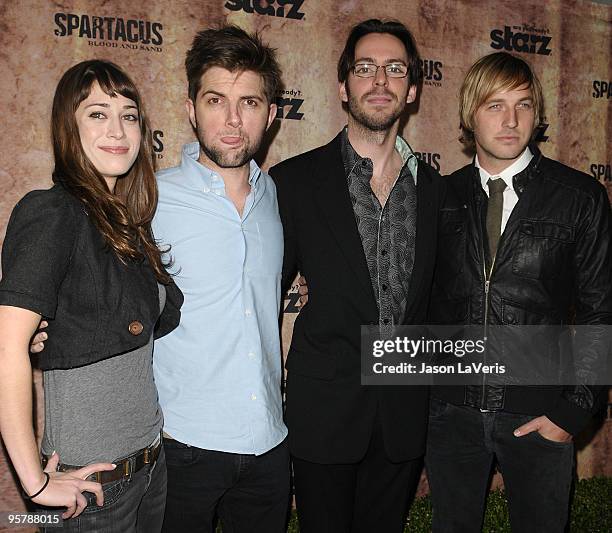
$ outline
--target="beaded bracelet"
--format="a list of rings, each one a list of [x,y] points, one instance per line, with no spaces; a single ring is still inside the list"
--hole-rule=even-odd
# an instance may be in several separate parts
[[[42,473],[46,476],[46,479],[41,489],[34,494],[30,496],[25,493],[25,491],[23,491],[24,497],[29,500],[31,500],[41,494],[46,488],[49,483],[50,479],[50,477],[49,473],[45,472]]]

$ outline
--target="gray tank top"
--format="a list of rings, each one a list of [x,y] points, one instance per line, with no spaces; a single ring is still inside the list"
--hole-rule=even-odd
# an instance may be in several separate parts
[[[41,451],[47,456],[57,450],[62,464],[81,466],[96,462],[113,462],[151,444],[161,430],[163,418],[154,381],[152,363],[153,341],[152,336],[146,345],[136,350],[75,369],[44,371],[43,376],[45,399],[45,427]],[[164,307],[166,294],[164,285],[159,285],[160,312]]]

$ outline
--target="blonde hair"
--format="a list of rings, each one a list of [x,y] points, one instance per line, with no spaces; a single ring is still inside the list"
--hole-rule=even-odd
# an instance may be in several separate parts
[[[536,75],[529,64],[524,60],[506,52],[497,52],[485,56],[476,61],[469,70],[462,84],[459,95],[459,111],[462,134],[460,140],[469,146],[474,147],[474,117],[478,109],[494,94],[500,91],[514,90],[525,85],[531,90],[534,110],[534,132],[537,130],[544,115],[544,104],[541,85]]]

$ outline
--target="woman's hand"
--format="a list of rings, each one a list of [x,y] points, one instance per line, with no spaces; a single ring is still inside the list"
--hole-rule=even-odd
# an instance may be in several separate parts
[[[87,477],[96,472],[113,470],[117,465],[109,463],[95,463],[74,471],[66,472],[55,472],[60,459],[58,454],[54,452],[50,458],[44,471],[50,475],[50,480],[46,488],[32,500],[36,503],[47,506],[68,508],[62,515],[63,519],[73,518],[79,515],[87,505],[87,499],[83,496],[82,492],[90,492],[96,495],[96,502],[99,506],[103,505],[104,499],[102,487],[100,483],[85,480]],[[32,487],[30,494],[34,493],[44,485],[46,475],[42,478],[38,487]]]

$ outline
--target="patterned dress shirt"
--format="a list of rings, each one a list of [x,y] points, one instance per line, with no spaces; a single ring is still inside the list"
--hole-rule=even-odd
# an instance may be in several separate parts
[[[407,298],[414,261],[417,198],[416,193],[416,181],[418,161],[408,144],[401,137],[397,135],[395,147],[402,158],[403,165],[385,204],[381,205],[369,184],[373,174],[373,163],[371,159],[361,157],[351,145],[345,128],[342,139],[342,154],[348,185],[349,194],[369,271],[372,285],[379,311],[379,323],[382,328],[398,325],[402,323],[407,303]]]

